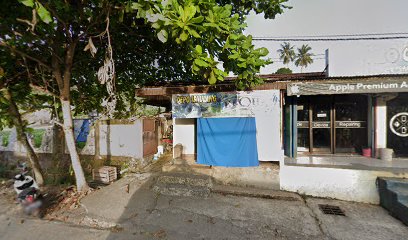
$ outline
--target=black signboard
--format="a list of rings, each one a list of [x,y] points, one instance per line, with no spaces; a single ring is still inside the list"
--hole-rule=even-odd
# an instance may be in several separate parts
[[[309,128],[309,122],[307,121],[297,121],[297,128]]]
[[[312,122],[312,128],[330,128],[330,121],[318,121],[316,122]]]
[[[366,126],[366,122],[364,121],[336,121],[335,123],[335,127],[338,128],[365,128]]]

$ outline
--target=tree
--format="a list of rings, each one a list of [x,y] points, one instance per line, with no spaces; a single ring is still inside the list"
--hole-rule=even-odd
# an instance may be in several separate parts
[[[0,31],[0,46],[26,62],[31,74],[38,76],[30,78],[31,84],[58,96],[63,114],[63,128],[76,179],[78,191],[87,190],[87,186],[74,141],[71,106],[74,102],[76,111],[85,111],[94,106],[100,108],[101,102],[108,110],[108,117],[112,117],[112,112],[127,108],[134,99],[134,86],[141,86],[147,81],[156,81],[159,76],[162,82],[168,82],[176,79],[193,81],[204,78],[211,84],[222,81],[229,71],[238,76],[236,84],[240,88],[249,88],[261,82],[257,74],[261,68],[271,61],[262,58],[269,53],[265,48],[256,49],[252,43],[252,37],[243,35],[245,14],[254,9],[268,11],[267,15],[273,17],[283,11],[285,0],[280,0],[269,3],[257,4],[264,1],[251,0],[246,3],[227,4],[213,0],[162,0],[154,1],[90,0],[77,1],[55,0],[17,0],[20,2],[6,1],[0,10],[3,25]],[[96,80],[108,87],[104,92]]]
[[[0,73],[0,130],[6,127],[15,127],[18,140],[26,150],[30,164],[33,170],[35,179],[40,186],[44,184],[44,176],[37,156],[27,137],[27,123],[22,119],[21,108],[24,112],[28,112],[34,109],[44,108],[44,103],[47,102],[47,98],[32,93],[31,89],[27,80],[27,72],[10,56],[5,51],[0,51]]]
[[[288,68],[280,68],[274,73],[279,74],[292,74],[292,70]]]
[[[302,45],[300,49],[299,47],[297,50],[298,52],[296,56],[295,65],[297,66],[301,66],[301,72],[303,72],[303,68],[308,66],[309,64],[313,63],[313,61],[312,56],[315,54],[310,53],[311,47],[306,44],[307,45]]]
[[[281,49],[278,50],[279,56],[282,61],[283,59],[283,63],[287,65],[287,67],[290,62],[294,61],[296,55],[294,50],[294,46],[291,46],[289,42],[283,42],[285,43],[281,44]]]

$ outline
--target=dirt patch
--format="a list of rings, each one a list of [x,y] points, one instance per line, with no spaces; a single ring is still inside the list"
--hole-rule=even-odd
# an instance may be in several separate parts
[[[45,203],[43,215],[45,219],[51,220],[55,220],[66,221],[69,215],[68,214],[80,207],[80,201],[81,199],[95,190],[91,188],[91,189],[85,192],[77,192],[75,186],[64,187],[66,188],[58,187],[48,187],[46,191],[48,191],[44,197],[44,203]]]

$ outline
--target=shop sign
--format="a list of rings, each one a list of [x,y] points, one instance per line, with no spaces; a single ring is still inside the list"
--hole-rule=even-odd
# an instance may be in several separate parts
[[[279,90],[258,90],[260,91],[240,92],[228,92],[208,93],[186,94],[176,94],[172,96],[172,112],[173,118],[185,118],[218,117],[251,117],[265,115],[280,114],[280,95]]]
[[[292,83],[288,84],[287,91],[288,96],[312,95],[329,94],[347,94],[370,93],[375,93],[398,92],[408,92],[408,81],[403,81],[400,79],[386,78],[388,79],[381,80],[363,81],[365,80],[357,81],[343,81],[320,83],[314,82],[296,83]]]
[[[312,128],[330,128],[330,121],[318,121],[316,122],[312,122]]]
[[[338,128],[365,128],[366,126],[366,122],[364,121],[336,121],[335,123],[335,127]]]
[[[297,128],[309,128],[309,122],[307,121],[297,121]]]
[[[398,113],[393,116],[390,121],[390,128],[392,132],[393,133],[398,136],[401,137],[408,137],[408,113],[406,112],[400,112],[402,113]]]

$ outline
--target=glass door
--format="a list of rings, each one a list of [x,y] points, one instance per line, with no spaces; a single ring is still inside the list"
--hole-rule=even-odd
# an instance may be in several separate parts
[[[367,148],[368,133],[367,132],[367,107],[368,105],[367,96],[361,95],[340,95],[335,97],[335,138],[334,136],[335,144],[335,153],[361,153],[363,148]]]
[[[297,151],[300,152],[309,152],[310,144],[310,139],[309,118],[310,106],[308,98],[299,97],[297,103]]]
[[[312,153],[332,153],[332,121],[331,123],[332,115],[332,96],[320,96],[313,99],[312,104],[310,116],[311,128],[311,140],[310,140],[312,148],[310,149]]]

